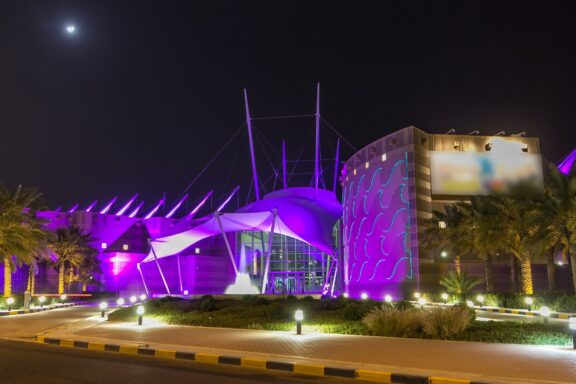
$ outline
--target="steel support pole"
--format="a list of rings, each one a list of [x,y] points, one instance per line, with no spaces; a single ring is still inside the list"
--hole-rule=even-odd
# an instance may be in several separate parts
[[[148,241],[150,248],[152,252],[158,269],[163,282],[166,290],[169,295],[171,294],[170,290],[162,270],[158,259],[155,251],[153,247],[151,239],[148,239]]]
[[[147,294],[147,296],[150,296],[150,294],[144,278],[143,274],[141,270],[141,264],[139,263],[137,263],[137,268],[139,272],[142,279],[142,280],[145,290]]]
[[[339,165],[340,142],[340,138],[337,139],[336,152],[335,161],[334,172],[333,187],[333,191],[336,192],[337,183],[338,179]]]
[[[178,253],[177,256],[177,267],[178,271],[179,283],[180,293],[184,292],[183,291],[183,282],[182,277],[181,266],[180,253]]]
[[[315,190],[316,194],[317,194],[319,186],[320,159],[320,85],[321,84],[317,83],[317,98],[315,118],[315,165],[314,180]]]
[[[253,140],[252,131],[251,119],[249,109],[248,98],[246,89],[244,89],[245,108],[246,114],[246,121],[248,130],[249,142],[251,158],[254,188],[255,192],[256,200],[260,200],[260,196],[259,189],[257,171],[255,157]]]
[[[272,248],[272,243],[274,232],[277,213],[277,209],[273,209],[272,213],[273,217],[272,216],[271,230],[269,236],[267,255],[266,259],[266,263],[264,273],[264,277],[263,279],[261,293],[264,294],[266,293],[266,289],[268,282],[268,276],[270,264],[270,260]]]
[[[233,252],[232,251],[230,246],[229,241],[224,230],[220,217],[220,212],[217,211],[215,214],[216,219],[218,223],[220,230],[224,239],[225,244],[232,264],[236,275],[238,275],[238,269],[235,261]]]

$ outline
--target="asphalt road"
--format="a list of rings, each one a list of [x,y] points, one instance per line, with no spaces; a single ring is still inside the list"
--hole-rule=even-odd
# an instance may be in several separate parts
[[[0,383],[21,384],[112,384],[116,383],[127,384],[200,383],[244,384],[253,383],[350,383],[350,380],[343,379],[304,377],[280,373],[268,373],[264,371],[233,367],[213,366],[206,364],[123,355],[74,349],[0,339]]]

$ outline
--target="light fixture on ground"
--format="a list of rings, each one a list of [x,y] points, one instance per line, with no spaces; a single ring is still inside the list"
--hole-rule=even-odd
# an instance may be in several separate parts
[[[45,296],[41,296],[39,297],[39,301],[41,308],[42,308],[46,300],[46,297]]]
[[[302,323],[304,316],[303,311],[299,309],[295,311],[296,329],[297,336],[302,334]]]
[[[419,299],[421,297],[421,293],[419,292],[415,292],[414,294],[414,298]]]
[[[132,304],[136,303],[137,299],[138,298],[134,295],[132,295],[129,299]]]
[[[349,294],[346,292],[345,291],[342,295],[343,297],[347,299],[348,297],[349,299]]]
[[[544,323],[547,324],[551,313],[550,309],[546,306],[542,306],[540,309],[540,314],[543,318]]]
[[[125,300],[122,298],[118,298],[116,302],[118,306],[123,306],[125,304]]]
[[[145,301],[147,297],[145,294],[141,294],[140,297],[139,295],[140,301]]]
[[[424,306],[426,303],[427,302],[425,298],[423,297],[419,297],[418,299],[418,303],[420,306]]]
[[[393,301],[393,297],[391,295],[387,294],[384,297],[384,301],[387,303],[392,303]]]
[[[361,299],[363,300],[367,300],[368,298],[368,294],[364,292],[362,293],[361,294]]]
[[[533,301],[534,302],[532,297],[526,297],[524,301],[525,301],[525,303],[528,307],[529,310],[532,310]]]
[[[448,252],[444,251],[443,252],[442,250],[441,255],[442,258],[446,258],[448,256]]]
[[[477,295],[476,300],[480,305],[482,308],[485,299],[483,295]]]
[[[14,299],[13,297],[8,297],[6,300],[7,305],[8,307],[8,311],[11,311],[15,300]]]
[[[441,296],[441,298],[444,303],[445,304],[446,304],[449,298],[449,295],[446,293],[442,293]]]
[[[572,334],[573,340],[573,349],[576,349],[576,317],[570,317],[569,320],[569,328]]]
[[[61,302],[62,302],[66,301],[67,297],[67,296],[66,294],[62,294],[61,296],[60,294],[60,298]]]
[[[101,311],[101,317],[103,318],[105,317],[105,313],[108,306],[108,303],[106,302],[101,302],[99,305],[99,307]]]
[[[145,312],[145,309],[143,305],[138,305],[137,308],[136,312],[138,316],[138,325],[142,325],[143,320],[143,316]]]
[[[470,307],[474,307],[474,305],[473,301],[469,300],[467,300],[466,303],[467,306]]]

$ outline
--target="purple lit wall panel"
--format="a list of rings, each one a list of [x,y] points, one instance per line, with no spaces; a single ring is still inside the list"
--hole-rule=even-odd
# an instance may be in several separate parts
[[[563,173],[567,175],[570,171],[573,165],[576,160],[576,150],[573,150],[567,157],[562,160],[558,166],[558,169]]]
[[[411,208],[409,202],[408,174],[409,166],[407,152],[393,157],[389,155],[387,161],[382,161],[377,157],[371,161],[367,169],[364,164],[357,168],[356,175],[351,174],[343,190],[344,210],[343,220],[344,262],[344,282],[351,297],[357,297],[364,292],[375,298],[381,298],[385,294],[392,294],[398,297],[402,295],[402,285],[413,280],[415,275],[410,239],[410,220]]]

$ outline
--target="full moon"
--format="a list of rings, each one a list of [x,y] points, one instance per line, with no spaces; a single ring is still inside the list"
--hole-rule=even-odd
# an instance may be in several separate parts
[[[71,34],[75,33],[76,29],[75,25],[70,25],[66,26],[66,31],[70,34]]]

